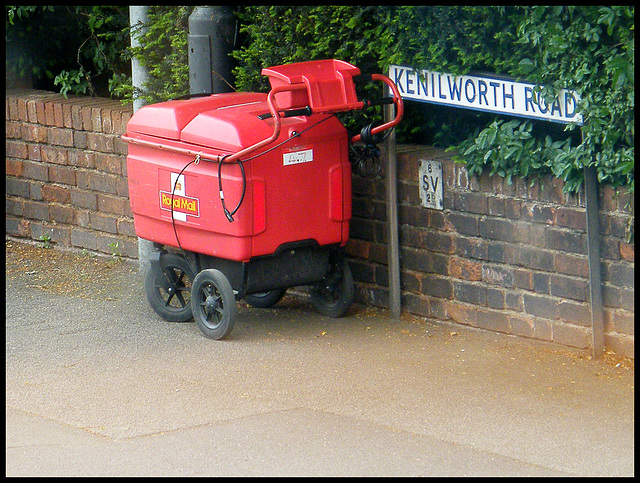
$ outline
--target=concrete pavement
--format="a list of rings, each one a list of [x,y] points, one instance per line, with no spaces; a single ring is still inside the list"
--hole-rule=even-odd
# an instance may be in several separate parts
[[[152,476],[159,475],[306,476],[391,475],[458,476],[634,476],[634,361],[590,360],[587,354],[548,344],[412,317],[390,320],[386,311],[354,305],[343,319],[329,319],[318,315],[306,295],[288,295],[273,309],[253,309],[240,302],[239,316],[229,340],[215,341],[204,338],[194,324],[163,322],[148,306],[137,265],[10,242],[6,250],[6,476]]]

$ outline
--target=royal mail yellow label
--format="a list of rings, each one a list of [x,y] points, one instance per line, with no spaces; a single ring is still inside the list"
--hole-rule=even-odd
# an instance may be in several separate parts
[[[199,217],[199,199],[180,195],[173,193],[173,204],[172,201],[172,195],[170,192],[160,191],[160,205],[161,209],[171,211],[173,206],[173,211],[176,212],[192,216]]]

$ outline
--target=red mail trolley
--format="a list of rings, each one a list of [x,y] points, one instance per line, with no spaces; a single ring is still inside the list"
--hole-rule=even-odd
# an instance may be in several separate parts
[[[205,336],[221,340],[232,331],[237,315],[236,300],[243,299],[255,307],[270,307],[279,301],[289,287],[308,285],[314,306],[321,314],[340,318],[354,301],[353,279],[342,250],[348,239],[351,214],[351,182],[350,143],[373,143],[402,120],[403,103],[396,87],[388,77],[378,74],[363,76],[357,67],[340,60],[333,59],[282,65],[261,70],[270,79],[270,93],[236,92],[163,102],[142,107],[130,119],[124,139],[128,144],[127,167],[130,202],[137,236],[154,243],[144,286],[149,304],[160,316],[169,321],[194,321]],[[370,125],[351,138],[335,114],[384,103],[395,103],[395,119],[378,126]],[[356,82],[380,81],[388,85],[393,96],[371,101],[356,99]]]

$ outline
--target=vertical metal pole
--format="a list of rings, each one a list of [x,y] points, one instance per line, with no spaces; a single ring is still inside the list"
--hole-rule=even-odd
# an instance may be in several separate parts
[[[236,22],[231,6],[197,6],[189,17],[189,26],[188,45],[190,94],[205,94],[229,92],[233,91],[232,64],[230,54],[235,42]]]
[[[149,19],[148,14],[149,6],[129,6],[130,16],[130,35],[131,47],[140,47],[139,36],[146,31]],[[148,79],[148,71],[134,55],[131,60],[132,72],[132,81],[134,89],[133,109],[134,113],[147,102],[143,99],[139,97],[144,88],[144,84]]]
[[[137,36],[146,31],[149,20],[148,14],[149,6],[129,6],[130,20],[130,38],[132,47],[138,47],[140,43]],[[140,108],[146,104],[146,101],[140,97],[140,93],[144,91],[144,85],[148,79],[148,71],[134,55],[131,60],[132,70],[132,82],[134,90],[133,109],[134,114]],[[151,251],[153,250],[153,242],[138,238],[139,269],[144,274],[150,265],[149,259]]]
[[[390,317],[396,319],[400,318],[401,310],[400,267],[398,224],[397,189],[396,144],[395,130],[394,128],[385,141],[386,167],[387,177],[386,181],[387,205],[387,225],[389,242],[388,247],[389,294],[389,299]],[[384,111],[385,123],[394,118],[394,105],[386,105]],[[389,96],[389,89],[385,84],[385,96]]]
[[[596,168],[592,167],[584,167],[585,193],[588,259],[589,265],[589,278],[591,309],[592,335],[592,354],[594,359],[602,357],[605,348],[604,337],[604,327],[603,304],[601,270],[599,228],[598,205],[598,189]]]

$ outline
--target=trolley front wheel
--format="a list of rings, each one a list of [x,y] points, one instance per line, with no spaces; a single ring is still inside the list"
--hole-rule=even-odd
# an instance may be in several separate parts
[[[151,266],[147,271],[145,278],[145,290],[148,301],[153,310],[165,320],[173,322],[185,322],[192,319],[192,311],[190,303],[191,295],[191,287],[194,275],[187,261],[181,256],[171,253],[163,253],[160,257],[159,262]]]
[[[203,334],[210,339],[220,340],[227,336],[233,329],[237,315],[237,309],[234,292],[226,276],[217,269],[207,269],[200,272],[195,278],[193,282],[191,296],[191,306],[196,324]]]

